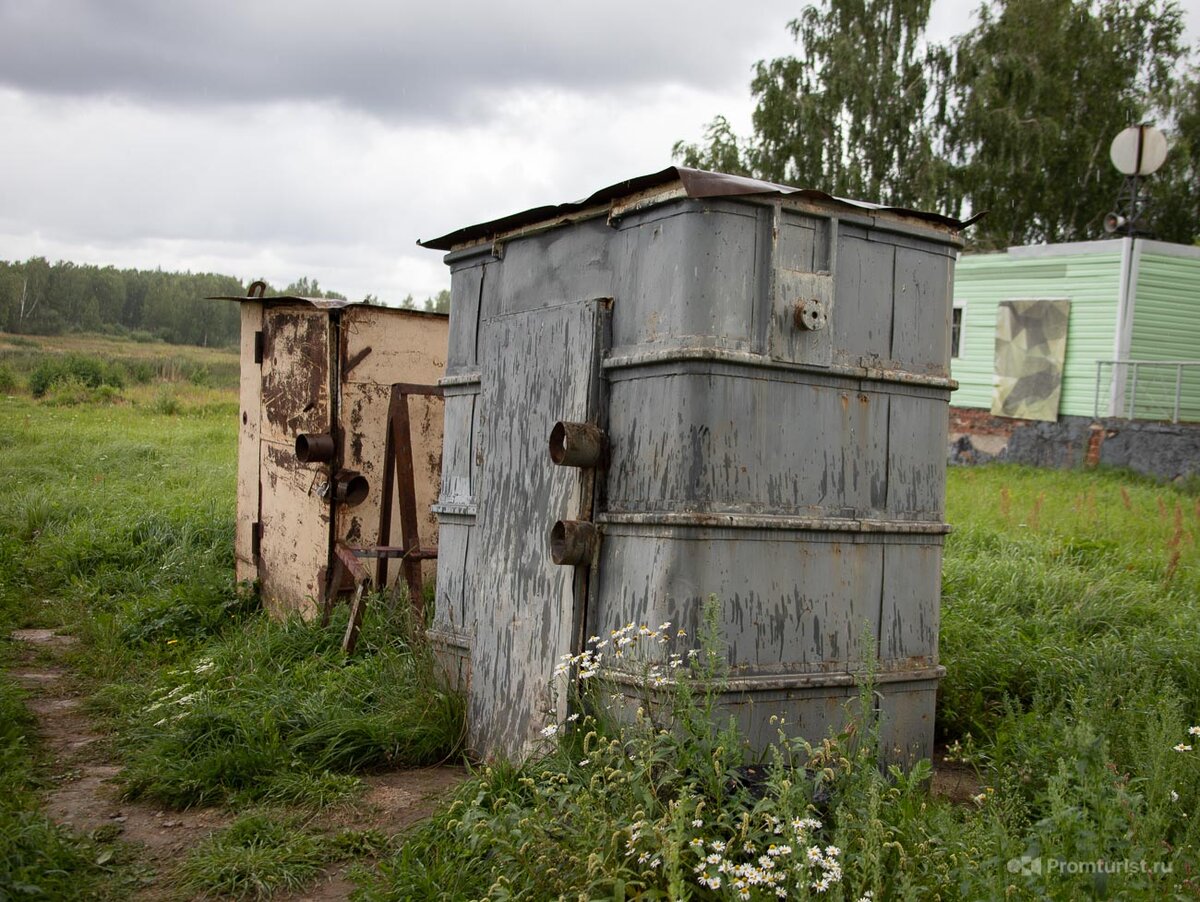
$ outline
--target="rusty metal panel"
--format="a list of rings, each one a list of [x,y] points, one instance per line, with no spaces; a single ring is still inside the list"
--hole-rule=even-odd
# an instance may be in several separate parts
[[[948,372],[949,348],[943,345],[949,337],[951,259],[937,248],[920,249],[897,247],[895,252],[894,297],[894,320],[891,357],[907,372],[946,376]]]
[[[263,308],[261,304],[246,301],[240,308],[241,329],[240,352],[242,363],[240,374],[237,491],[237,508],[235,532],[235,576],[238,581],[252,581],[258,578],[258,556],[256,552],[260,502],[260,461],[261,369],[254,359],[256,345],[261,339]]]
[[[264,439],[293,445],[297,435],[303,433],[327,433],[331,426],[330,376],[331,356],[331,328],[328,314],[320,310],[296,307],[271,307],[264,312],[262,379],[262,435]]]
[[[400,382],[433,385],[442,376],[446,367],[448,324],[445,316],[401,309],[373,306],[353,306],[342,311],[339,326],[343,341],[341,378],[344,383],[384,385]]]
[[[945,401],[920,394],[896,392],[890,395],[887,484],[888,510],[898,517],[939,521],[943,516],[945,491],[945,451],[948,440],[948,411]]]
[[[699,198],[684,184],[680,193],[606,194],[607,210],[571,208],[567,220],[494,221],[491,233],[463,229],[456,238],[479,242],[450,253],[457,293],[479,297],[476,322],[457,320],[483,365],[482,395],[475,399],[470,366],[444,381],[448,393],[441,534],[457,551],[442,562],[436,625],[470,682],[472,746],[485,755],[521,755],[538,721],[543,655],[570,650],[561,619],[579,608],[568,581],[545,574],[544,531],[563,507],[544,510],[547,487],[514,461],[532,423],[593,422],[607,433],[607,454],[599,477],[593,517],[602,539],[587,586],[586,633],[599,635],[626,624],[671,621],[695,636],[703,600],[718,595],[734,683],[722,705],[741,719],[756,748],[775,737],[767,719],[777,704],[806,738],[819,739],[842,722],[846,702],[856,703],[865,672],[877,669],[885,754],[906,762],[930,749],[938,668],[936,640],[944,509],[949,283],[955,224],[784,192],[765,192],[721,179],[698,189],[731,196]],[[553,372],[554,391],[584,393],[593,374],[562,357],[564,342],[544,333],[583,290],[613,297],[610,347],[602,363],[605,389],[594,419],[559,411],[544,421],[548,387],[536,381]],[[544,461],[544,430],[531,454]],[[614,668],[613,678],[636,682],[636,675]]]
[[[261,471],[264,501],[262,506],[259,574],[263,603],[272,614],[283,616],[295,612],[309,620],[319,613],[328,571],[330,550],[330,508],[325,496],[330,488],[327,467],[317,464],[299,464],[290,445],[263,440],[262,444]]]
[[[613,455],[607,478],[609,511],[710,511],[844,517],[880,516],[886,512],[888,396],[879,385],[780,369],[749,371],[744,367],[696,362],[655,370],[610,370],[611,399],[609,418]],[[937,516],[936,504],[925,512]]]
[[[848,365],[876,365],[891,366],[891,360],[895,247],[891,243],[872,241],[866,230],[841,223],[838,234],[835,280],[835,304],[838,310],[829,322],[834,361]]]
[[[621,313],[613,318],[613,346],[679,345],[750,349],[754,340],[754,311],[760,276],[756,263],[760,231],[760,210],[723,202],[689,202],[627,219],[622,223],[618,238],[607,238],[617,246],[611,259],[618,269],[602,284],[593,279],[592,288],[603,295],[614,282],[613,296],[621,304]],[[593,249],[589,270],[600,277],[606,274],[605,261],[611,257]]]
[[[375,545],[378,540],[391,383],[435,384],[444,370],[447,324],[444,316],[363,305],[313,304],[304,300],[274,298],[264,302],[242,299],[243,320],[237,552],[239,577],[259,577],[264,603],[273,614],[316,614],[323,599],[335,539],[354,545]],[[431,511],[440,480],[442,410],[440,398],[413,398],[409,403],[420,539],[424,547],[436,546],[436,521]],[[352,470],[367,481],[366,496],[355,504],[331,499],[334,472]],[[296,442],[302,434],[323,451],[307,463],[297,459]],[[259,522],[258,555],[255,559],[252,528]],[[399,574],[399,564],[393,561],[389,580]],[[255,360],[256,345],[261,351],[261,363]],[[393,507],[399,488],[393,487]]]
[[[382,492],[388,410],[391,392],[390,386],[368,382],[349,382],[341,386],[341,400],[338,432],[344,444],[341,453],[342,466],[360,474],[367,479],[370,488],[366,499],[355,506],[338,505],[336,513],[337,524],[336,537],[352,546],[375,544],[383,499]]]
[[[531,313],[514,313],[485,321],[480,430],[482,465],[480,496],[487,504],[479,509],[477,571],[470,585],[468,624],[474,640],[469,705],[469,745],[489,756],[523,757],[533,745],[548,715],[565,714],[565,685],[551,697],[552,672],[561,654],[569,652],[579,627],[573,568],[553,564],[546,543],[554,522],[579,516],[581,491],[579,471],[552,465],[547,452],[547,437],[558,420],[586,421],[597,351],[598,301],[547,306]]]
[[[775,211],[772,228],[774,243],[772,249],[769,340],[771,356],[775,359],[826,367],[832,362],[832,334],[827,322],[833,318],[834,284],[831,268],[836,229],[834,220],[801,215],[785,209]]]
[[[259,574],[264,605],[275,615],[296,612],[307,618],[318,614],[330,559],[330,468],[323,464],[302,464],[295,458],[295,439],[299,433],[328,433],[332,425],[330,378],[332,331],[327,312],[300,307],[269,307],[263,317],[261,481],[262,489]]]
[[[398,382],[435,385],[444,372],[448,330],[446,318],[413,311],[367,306],[345,308],[339,322],[342,367],[337,429],[343,445],[340,465],[365,475],[371,486],[367,499],[355,506],[338,505],[336,536],[351,545],[371,545],[377,542],[380,519],[391,384]],[[443,409],[441,399],[415,396],[408,400],[420,544],[424,548],[437,546],[437,520],[431,509],[437,499],[441,475]],[[402,564],[394,560],[386,564],[389,585],[399,577]],[[399,482],[392,487],[392,511],[399,510]],[[393,544],[399,544],[400,527],[395,516],[391,528]],[[431,561],[421,568],[431,577],[436,569]]]

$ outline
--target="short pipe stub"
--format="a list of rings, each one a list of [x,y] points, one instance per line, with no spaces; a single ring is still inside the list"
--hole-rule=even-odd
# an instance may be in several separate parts
[[[797,329],[811,331],[820,331],[826,327],[828,320],[828,311],[820,299],[812,298],[797,301],[794,307],[794,324]]]
[[[369,493],[369,482],[366,477],[354,471],[348,470],[341,470],[334,476],[334,497],[338,502],[351,506],[359,504],[365,500]]]
[[[322,463],[332,461],[335,454],[335,443],[331,434],[300,434],[296,436],[295,447],[295,456],[300,463]]]
[[[587,521],[567,520],[560,520],[553,525],[550,535],[550,549],[553,562],[560,565],[590,565],[600,541],[600,534],[595,525]]]
[[[603,430],[593,424],[561,421],[555,424],[549,436],[549,451],[551,459],[556,465],[586,468],[596,467],[602,462],[607,445],[607,438]]]

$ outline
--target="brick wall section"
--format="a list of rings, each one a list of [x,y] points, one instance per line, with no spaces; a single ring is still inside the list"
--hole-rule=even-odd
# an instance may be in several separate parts
[[[1030,424],[1034,421],[1019,419],[993,416],[987,409],[965,408],[951,406],[949,429],[951,433],[964,433],[977,436],[982,435],[991,435],[1009,437],[1017,426]]]

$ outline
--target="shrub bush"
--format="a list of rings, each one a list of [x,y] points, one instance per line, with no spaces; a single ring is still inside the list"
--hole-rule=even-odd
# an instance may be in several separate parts
[[[104,386],[120,389],[125,385],[124,375],[120,367],[95,357],[84,355],[71,354],[60,357],[49,357],[41,362],[30,375],[29,387],[35,397],[42,397],[57,383],[73,379],[87,388],[95,389]]]

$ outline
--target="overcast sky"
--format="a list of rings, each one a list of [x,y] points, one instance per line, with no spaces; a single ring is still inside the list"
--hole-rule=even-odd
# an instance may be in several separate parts
[[[794,51],[785,26],[804,3],[764,0],[749,3],[655,0],[415,3],[380,0],[0,0],[0,259],[46,258],[122,266],[215,271],[284,285],[304,274],[355,299],[369,293],[395,303],[411,292],[419,300],[449,285],[440,253],[416,248],[415,241],[532,206],[576,199],[603,185],[666,167],[675,139],[696,140],[711,117],[722,112],[746,133],[751,109],[748,85],[754,61]],[[970,26],[974,3],[936,0],[930,38],[942,40]],[[1184,0],[1190,43],[1196,44],[1200,0]]]

